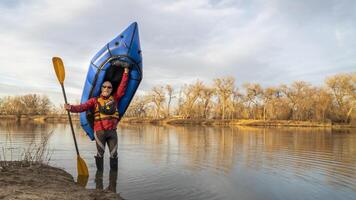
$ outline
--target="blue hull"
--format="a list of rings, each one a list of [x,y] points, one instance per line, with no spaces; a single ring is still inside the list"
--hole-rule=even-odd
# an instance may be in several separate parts
[[[137,23],[134,22],[115,38],[104,46],[93,58],[90,63],[81,99],[82,104],[91,98],[99,96],[102,83],[108,80],[112,82],[113,86],[113,91],[116,91],[122,77],[123,69],[118,67],[112,66],[111,63],[116,60],[120,60],[131,64],[131,68],[129,74],[129,78],[127,88],[125,94],[118,103],[118,109],[120,117],[123,116],[131,101],[142,79],[142,57],[139,38],[138,27]],[[89,111],[80,113],[80,119],[81,125],[91,140],[94,140],[93,121],[94,118],[93,111]]]

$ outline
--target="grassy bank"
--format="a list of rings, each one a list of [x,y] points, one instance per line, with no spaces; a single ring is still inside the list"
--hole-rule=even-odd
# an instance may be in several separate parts
[[[50,115],[23,115],[19,116],[13,115],[0,115],[0,120],[5,120],[22,121],[26,121],[45,122],[64,122],[68,121],[68,117],[67,114],[54,114]],[[79,115],[77,114],[71,114],[72,120],[75,121],[79,121]]]
[[[249,126],[272,127],[328,127],[332,128],[336,127],[345,128],[356,128],[356,126],[351,124],[337,124],[329,122],[320,122],[304,121],[282,120],[235,120],[201,119],[161,119],[139,118],[123,118],[122,123],[128,123],[135,124],[133,123],[142,124],[153,124],[184,125],[210,125],[212,126],[217,125],[240,126]]]
[[[156,119],[150,118],[146,118],[124,117],[121,121],[121,123],[140,124],[173,125],[207,125],[216,126],[220,125],[231,126],[244,126],[277,127],[319,127],[342,128],[356,128],[356,124],[352,123],[348,124],[344,123],[320,122],[314,121],[307,121],[285,120],[264,120],[242,119],[225,120],[217,119],[188,119],[168,118]],[[0,115],[0,119],[12,120],[29,121],[40,122],[44,123],[48,122],[52,123],[67,122],[68,118],[67,114],[59,114],[57,115],[51,115],[41,116],[37,115],[31,116],[26,116],[24,115],[19,118],[19,117],[12,115]],[[72,114],[72,120],[79,122],[79,114]]]

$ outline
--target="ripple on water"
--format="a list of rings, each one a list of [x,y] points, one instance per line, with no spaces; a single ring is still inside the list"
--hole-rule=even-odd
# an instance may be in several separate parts
[[[224,199],[230,200],[271,199],[352,199],[356,194],[356,132],[334,135],[330,130],[316,129],[245,129],[204,127],[164,127],[144,125],[128,126],[119,127],[119,172],[117,190],[125,199],[195,199],[199,200]],[[69,126],[63,125],[53,125],[48,129],[32,125],[13,129],[10,138],[8,133],[0,132],[0,140],[2,145],[11,138],[12,146],[5,145],[10,148],[19,148],[24,147],[34,141],[40,141],[40,136],[52,129],[55,130],[49,144],[55,149],[50,163],[63,168],[76,176],[74,159],[76,155]],[[84,157],[91,173],[95,173],[95,165],[93,157],[96,151],[95,143],[91,142],[84,136],[77,134],[82,157]],[[94,176],[91,176],[88,184],[89,188],[95,188]],[[105,178],[108,178],[108,161],[106,156],[105,165]],[[76,133],[80,132],[77,126]]]

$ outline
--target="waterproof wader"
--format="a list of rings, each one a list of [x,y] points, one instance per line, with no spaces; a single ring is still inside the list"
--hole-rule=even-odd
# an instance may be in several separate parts
[[[105,151],[105,147],[106,143],[108,144],[110,155],[110,169],[116,171],[117,171],[118,165],[117,151],[118,145],[117,134],[116,130],[101,130],[96,132],[95,133],[95,138],[97,150],[97,154],[95,157],[97,167],[98,171],[103,171],[103,159]]]

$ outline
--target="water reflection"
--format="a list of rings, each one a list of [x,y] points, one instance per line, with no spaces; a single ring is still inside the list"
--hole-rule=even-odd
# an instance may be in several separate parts
[[[262,168],[267,168],[271,170],[292,170],[297,172],[301,176],[303,171],[320,170],[327,176],[338,174],[340,179],[355,179],[355,172],[356,138],[354,132],[352,135],[350,130],[336,131],[329,129],[301,128],[277,128],[262,129],[258,128],[224,127],[196,127],[192,126],[182,127],[143,126],[129,126],[127,125],[122,127],[122,132],[128,131],[131,134],[122,134],[120,139],[130,143],[156,146],[149,155],[151,160],[158,162],[174,162],[174,152],[184,156],[186,167],[193,170],[199,170],[205,167],[213,168],[218,171],[228,173],[232,170],[237,161],[248,167],[258,170]]]
[[[111,191],[116,193],[117,184],[118,172],[116,171],[110,170],[109,175],[109,184],[108,186],[105,190]],[[96,187],[94,188],[102,190],[104,189],[103,178],[103,171],[98,171],[97,169],[95,176],[95,183]]]
[[[356,194],[356,130],[341,130],[306,128],[261,128],[184,126],[176,127],[171,126],[131,125],[124,124],[119,126],[118,130],[119,150],[119,174],[109,173],[109,166],[105,166],[104,173],[96,173],[95,165],[93,157],[95,153],[95,143],[89,141],[77,125],[78,142],[82,157],[86,160],[91,174],[88,183],[89,188],[106,189],[119,192],[126,199],[286,199],[352,199]],[[1,146],[8,136],[22,146],[32,138],[38,138],[50,130],[54,132],[50,143],[55,151],[51,163],[56,166],[63,167],[75,176],[76,170],[71,160],[76,155],[69,127],[65,124],[11,124],[0,122],[0,136]],[[292,195],[298,192],[299,195]]]

